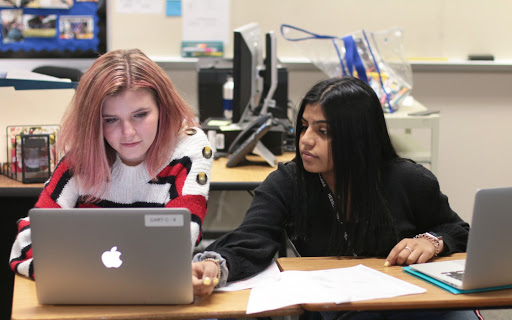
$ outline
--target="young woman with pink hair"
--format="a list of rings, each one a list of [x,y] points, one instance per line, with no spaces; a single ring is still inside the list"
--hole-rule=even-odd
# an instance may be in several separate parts
[[[71,102],[63,118],[57,144],[63,157],[47,182],[35,206],[40,208],[143,207],[185,207],[191,211],[192,247],[201,240],[201,225],[206,213],[210,174],[213,157],[209,142],[195,120],[193,111],[180,96],[169,78],[161,68],[138,49],[111,51],[99,57],[82,77]],[[10,266],[17,273],[34,278],[31,244],[30,223],[28,217],[18,220],[18,233],[11,252]]]

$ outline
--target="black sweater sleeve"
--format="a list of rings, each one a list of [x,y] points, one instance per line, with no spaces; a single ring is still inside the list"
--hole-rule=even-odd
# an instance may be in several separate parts
[[[402,237],[411,237],[417,234],[428,232],[433,232],[443,237],[445,247],[442,254],[445,255],[457,252],[465,252],[469,233],[469,224],[462,220],[457,213],[451,209],[447,196],[441,192],[438,180],[429,170],[418,164],[407,162],[400,165],[400,173],[394,172],[395,176],[402,181],[402,185],[408,201],[403,201],[408,203],[411,221],[410,221],[415,227],[414,234],[403,234]],[[409,221],[403,216],[399,224]]]
[[[279,249],[284,228],[288,218],[293,201],[296,183],[292,171],[283,164],[279,164],[278,169],[269,175],[265,180],[255,191],[255,195],[243,221],[239,227],[221,237],[207,247],[205,251],[215,251],[224,257],[227,261],[229,272],[228,281],[232,281],[242,279],[261,271],[268,266]]]

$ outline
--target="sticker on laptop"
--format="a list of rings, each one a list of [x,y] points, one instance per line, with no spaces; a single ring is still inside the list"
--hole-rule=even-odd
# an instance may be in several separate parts
[[[182,215],[174,214],[149,214],[145,216],[145,227],[178,227],[184,225],[184,219]]]

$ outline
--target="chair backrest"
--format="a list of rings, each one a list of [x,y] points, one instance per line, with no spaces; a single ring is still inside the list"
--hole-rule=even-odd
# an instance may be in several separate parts
[[[74,82],[78,82],[80,79],[83,73],[78,69],[74,68],[63,67],[57,66],[43,66],[35,68],[31,71],[33,72],[43,74],[56,77],[59,78],[64,78],[69,79]]]

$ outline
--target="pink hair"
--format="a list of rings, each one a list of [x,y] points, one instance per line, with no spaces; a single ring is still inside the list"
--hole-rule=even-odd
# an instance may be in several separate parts
[[[185,127],[197,125],[193,111],[187,103],[181,98],[165,71],[138,49],[110,51],[99,57],[82,77],[77,88],[74,96],[62,120],[58,143],[59,151],[64,153],[67,161],[80,182],[80,187],[91,194],[85,201],[93,201],[99,198],[106,190],[107,183],[111,178],[111,168],[116,158],[116,152],[104,141],[102,126],[102,109],[105,98],[119,94],[126,90],[145,89],[152,93],[159,109],[159,121],[157,134],[153,143],[147,152],[145,163],[150,174],[154,177],[172,153],[176,145],[178,135]]]

